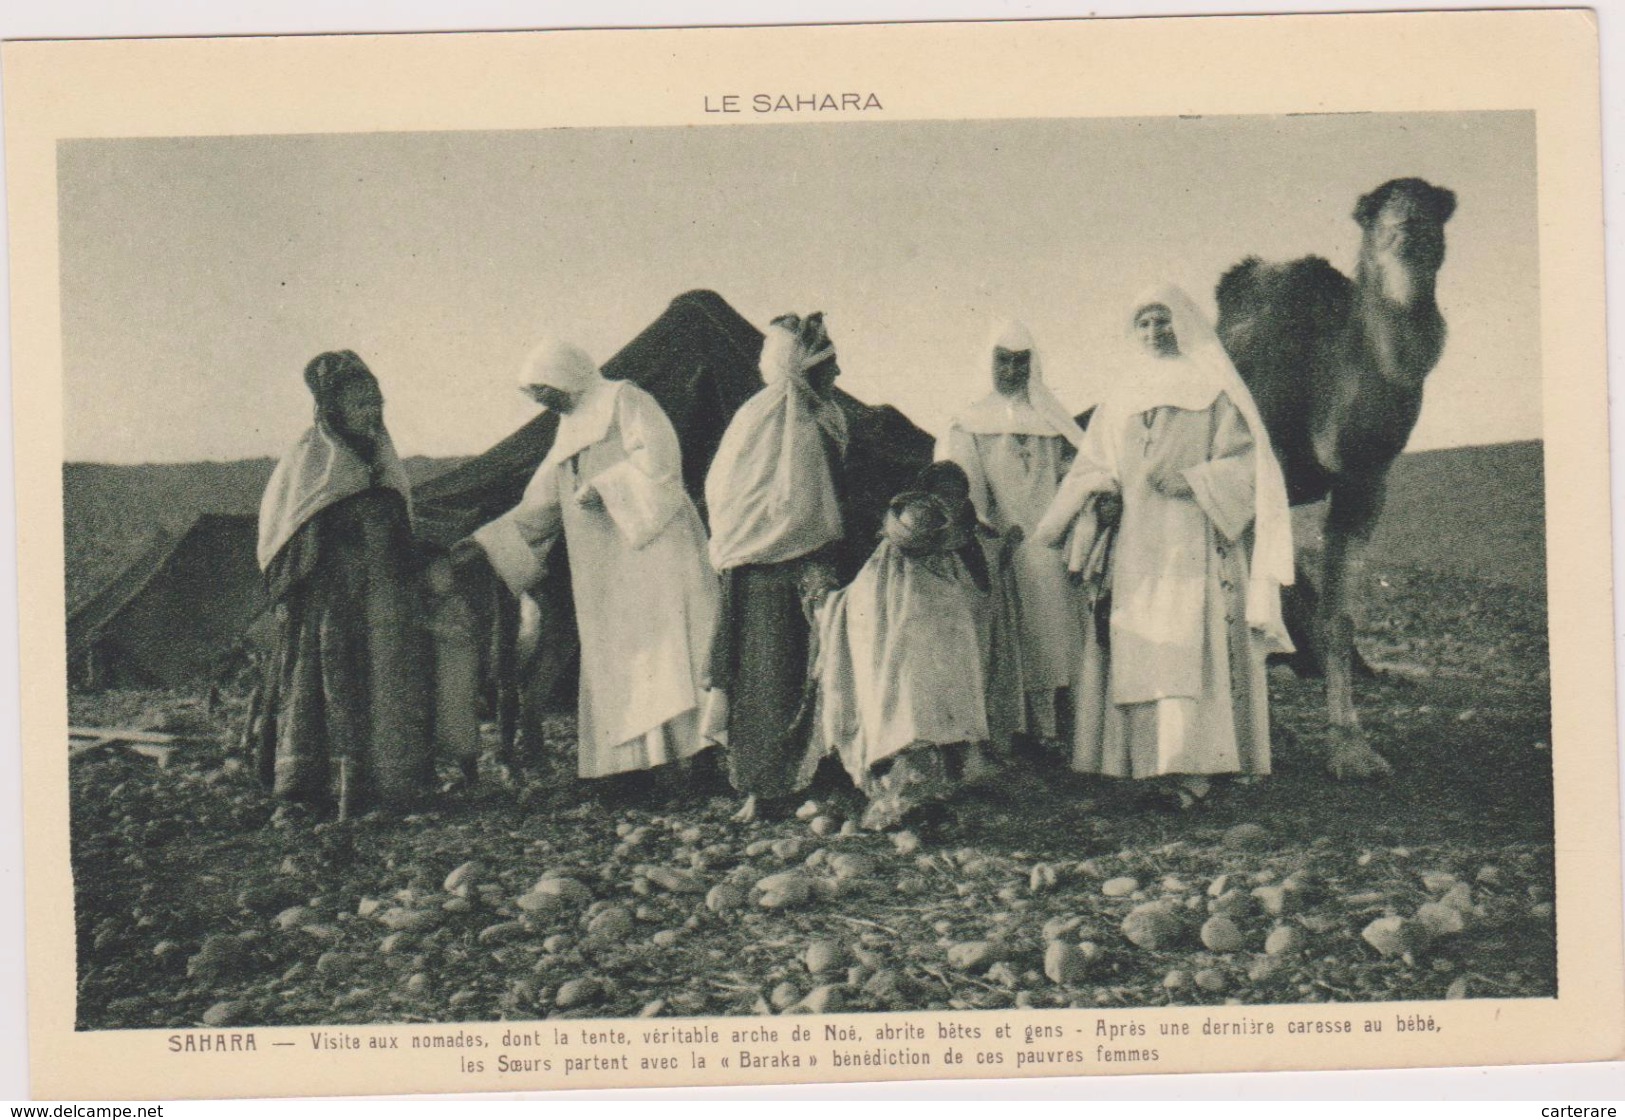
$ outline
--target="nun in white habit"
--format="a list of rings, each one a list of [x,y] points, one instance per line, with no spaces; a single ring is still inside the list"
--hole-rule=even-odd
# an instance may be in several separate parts
[[[566,542],[581,650],[578,732],[580,777],[593,778],[652,768],[696,753],[703,747],[699,730],[703,691],[700,681],[717,611],[717,580],[706,559],[707,540],[699,515],[683,488],[679,439],[655,398],[630,382],[605,379],[587,355],[569,343],[549,340],[532,351],[521,373],[521,387],[538,403],[561,414],[554,442],[515,509],[476,531],[471,538],[510,589],[521,596],[541,582],[552,548],[562,533]]]
[[[1007,555],[1018,618],[1004,621],[1015,633],[1025,712],[1018,712],[1018,730],[1050,740],[1058,737],[1058,713],[1063,691],[1074,683],[1083,651],[1077,591],[1069,582],[1063,558],[1028,539],[1050,505],[1085,434],[1047,386],[1033,339],[1025,326],[1011,320],[996,328],[987,350],[993,391],[954,418],[935,455],[960,464],[970,479],[972,501],[981,520],[1015,543]]]
[[[1187,806],[1205,796],[1213,775],[1269,773],[1270,745],[1265,656],[1292,649],[1281,617],[1280,590],[1293,579],[1291,528],[1284,483],[1254,402],[1205,318],[1181,289],[1167,285],[1145,292],[1124,312],[1125,353],[1060,492],[1037,530],[1038,541],[1061,550],[1081,572],[1106,622],[1091,629],[1078,687],[1073,769],[1120,777],[1169,779],[1169,790]],[[1094,547],[1114,519],[1118,523],[1109,550]]]

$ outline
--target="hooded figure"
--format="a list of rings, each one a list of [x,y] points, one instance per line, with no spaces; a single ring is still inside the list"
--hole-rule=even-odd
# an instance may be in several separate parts
[[[994,389],[955,418],[936,450],[937,458],[957,462],[970,478],[972,502],[982,520],[1011,540],[1008,551],[1012,594],[1006,595],[1000,625],[1014,647],[1011,670],[1019,672],[1024,704],[1017,704],[1015,730],[1050,739],[1057,737],[1065,708],[1064,690],[1072,685],[1083,654],[1076,592],[1069,584],[1063,559],[1028,540],[1053,498],[1085,434],[1045,384],[1038,353],[1028,329],[1013,320],[996,328],[984,353]]]
[[[722,580],[722,606],[710,659],[709,682],[715,691],[706,722],[706,736],[727,746],[730,781],[747,798],[740,819],[754,818],[760,801],[781,802],[809,784],[820,758],[810,741],[810,721],[803,702],[809,670],[812,607],[836,584],[833,550],[845,533],[840,482],[848,436],[843,414],[828,394],[840,369],[820,312],[804,318],[789,314],[775,319],[766,332],[760,362],[764,387],[735,414],[719,445],[704,486],[712,534],[710,557]]]
[[[580,777],[595,778],[653,768],[697,753],[703,746],[699,732],[704,656],[716,621],[717,583],[707,563],[705,529],[682,484],[681,455],[675,430],[654,397],[630,382],[606,380],[588,356],[573,344],[548,340],[531,352],[520,375],[521,390],[562,415],[553,444],[515,508],[471,535],[511,592],[523,596],[542,581],[552,549],[562,534],[566,544],[581,650],[578,728]]]
[[[1206,320],[1182,290],[1167,285],[1142,294],[1125,312],[1126,354],[1059,494],[1038,528],[1038,538],[1082,573],[1103,557],[1095,542],[1112,527],[1098,514],[1104,504],[1121,508],[1104,572],[1088,573],[1107,619],[1101,644],[1091,627],[1077,692],[1078,714],[1073,762],[1076,770],[1128,777],[1181,776],[1180,793],[1186,802],[1206,794],[1208,774],[1269,772],[1270,760],[1265,655],[1291,649],[1281,617],[1280,589],[1293,578],[1290,522],[1283,479],[1253,401]]]
[[[265,491],[260,508],[258,556],[276,612],[279,633],[253,721],[260,776],[279,798],[325,806],[335,804],[341,816],[378,802],[396,809],[412,804],[433,776],[430,748],[433,671],[423,616],[419,566],[411,530],[410,493],[406,475],[382,420],[383,399],[376,380],[356,353],[344,351],[319,354],[303,373],[315,402],[315,423],[279,462]]]
[[[992,638],[993,605],[983,551],[976,538],[982,530],[969,506],[965,473],[953,463],[939,463],[925,469],[914,488],[893,498],[884,519],[880,543],[852,583],[829,597],[818,612],[818,740],[823,748],[836,754],[868,801],[863,826],[878,829],[902,824],[934,802],[949,799],[963,782],[991,774],[994,768],[982,751],[991,738],[988,684],[994,673]]]

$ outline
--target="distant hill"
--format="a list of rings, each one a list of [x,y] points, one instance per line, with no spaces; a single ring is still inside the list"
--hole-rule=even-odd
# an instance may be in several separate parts
[[[1368,554],[1368,569],[1379,575],[1385,565],[1416,567],[1525,588],[1545,588],[1545,535],[1543,450],[1539,440],[1411,453],[1400,457],[1391,473],[1387,504]],[[1300,545],[1318,542],[1321,505],[1298,510],[1294,525]]]
[[[1386,510],[1370,555],[1374,572],[1386,564],[1421,567],[1521,587],[1543,586],[1545,566],[1542,449],[1537,441],[1413,453],[1403,456],[1394,467]],[[270,459],[122,466],[70,462],[63,467],[68,606],[84,600],[150,545],[159,533],[178,534],[201,512],[254,513],[274,465]],[[405,462],[413,481],[424,480],[463,461],[414,457]],[[1298,539],[1310,544],[1318,532],[1319,506],[1297,511]]]
[[[165,464],[115,465],[70,462],[64,466],[64,517],[67,603],[70,610],[102,586],[133,559],[147,550],[161,534],[178,535],[201,513],[255,514],[275,461],[266,459]],[[413,481],[423,480],[464,460],[414,457],[404,462]]]

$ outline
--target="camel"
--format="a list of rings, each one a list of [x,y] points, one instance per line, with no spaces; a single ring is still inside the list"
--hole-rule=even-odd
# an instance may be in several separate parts
[[[1358,660],[1353,633],[1366,549],[1382,510],[1389,469],[1406,444],[1420,413],[1425,380],[1441,356],[1447,329],[1435,299],[1435,282],[1445,254],[1444,226],[1456,208],[1455,194],[1416,177],[1389,180],[1360,199],[1352,215],[1363,231],[1359,262],[1352,281],[1319,256],[1276,265],[1251,257],[1225,273],[1217,287],[1219,337],[1254,397],[1280,459],[1293,505],[1329,498],[1318,600],[1304,630],[1325,675],[1330,734],[1326,765],[1337,778],[1370,778],[1390,774],[1390,764],[1366,743],[1354,702],[1353,679]]]

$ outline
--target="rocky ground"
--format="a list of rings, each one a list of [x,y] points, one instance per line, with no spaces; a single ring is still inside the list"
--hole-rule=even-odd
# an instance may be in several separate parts
[[[211,716],[198,697],[131,692],[72,697],[75,723],[167,728],[206,735],[164,765],[112,748],[73,762],[72,815],[81,1028],[464,1021],[561,1017],[734,1015],[846,1010],[1300,1002],[1554,995],[1555,989],[1549,699],[1543,603],[1525,591],[1418,572],[1390,573],[1376,590],[1361,646],[1383,674],[1362,686],[1361,704],[1374,744],[1395,764],[1396,776],[1381,785],[1337,785],[1321,771],[1320,685],[1273,673],[1277,773],[1265,781],[1222,789],[1209,807],[1186,815],[1148,810],[1130,789],[1033,763],[990,792],[960,801],[953,820],[931,833],[863,834],[850,822],[858,807],[836,774],[820,784],[795,819],[744,826],[728,821],[735,803],[713,787],[668,796],[584,789],[569,778],[570,719],[556,720],[553,772],[516,787],[489,778],[404,820],[373,816],[341,823],[279,818],[231,749],[242,704],[232,696]]]

